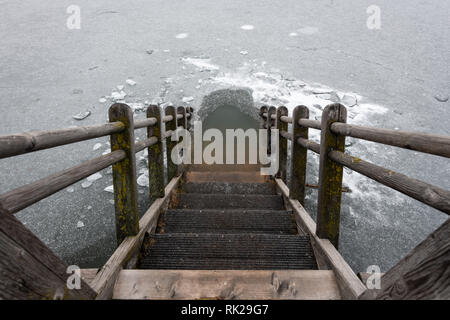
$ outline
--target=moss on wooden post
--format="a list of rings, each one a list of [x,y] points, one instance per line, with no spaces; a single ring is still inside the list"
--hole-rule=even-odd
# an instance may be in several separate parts
[[[345,136],[335,135],[330,129],[331,124],[335,122],[346,122],[347,115],[346,108],[339,104],[333,104],[326,107],[322,114],[321,131],[320,157],[319,180],[318,208],[317,217],[317,229],[316,233],[319,238],[327,238],[338,249],[340,224],[340,213],[342,188],[343,166],[333,161],[328,157],[328,153],[333,150],[344,152],[345,148]]]
[[[162,120],[161,109],[155,105],[150,105],[147,110],[147,117],[149,118],[153,117],[157,119],[157,123],[153,126],[148,127],[147,132],[148,139],[153,136],[157,138],[159,141],[148,148],[149,182],[149,186],[150,206],[157,198],[161,198],[165,196],[164,173],[164,161],[162,141]]]
[[[137,200],[136,166],[135,153],[135,140],[134,135],[133,112],[131,108],[125,104],[118,103],[110,107],[109,112],[109,118],[110,122],[121,121],[125,126],[125,131],[111,135],[111,151],[121,150],[125,151],[126,155],[125,159],[117,163],[112,166],[113,172],[114,200],[115,205],[116,227],[116,233],[118,245],[128,236],[133,236],[139,233],[139,220]]]
[[[279,131],[278,144],[279,142],[279,155],[278,159],[279,163],[279,169],[277,175],[277,177],[281,179],[286,182],[286,175],[287,153],[287,148],[288,140],[280,135],[282,131],[288,133],[288,123],[281,121],[281,116],[288,116],[288,108],[282,106],[277,109],[276,127]]]
[[[292,199],[298,200],[304,207],[305,203],[305,189],[306,179],[307,157],[307,149],[297,143],[297,139],[300,138],[308,139],[308,128],[300,126],[298,121],[301,119],[309,119],[309,109],[305,106],[298,106],[293,110],[292,121],[292,139],[290,163],[290,168],[291,176],[289,190],[290,190],[289,197]]]
[[[165,132],[172,131],[172,136],[166,138],[167,165],[167,171],[168,183],[170,183],[171,179],[177,175],[178,169],[177,165],[173,162],[171,156],[172,150],[176,145],[178,141],[172,141],[176,135],[177,123],[177,117],[176,108],[172,106],[165,107],[165,112],[166,116],[171,116],[174,118],[170,121],[166,122],[165,127]]]

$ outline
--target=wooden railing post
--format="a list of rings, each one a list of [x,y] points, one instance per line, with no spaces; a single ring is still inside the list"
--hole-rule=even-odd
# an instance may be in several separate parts
[[[286,176],[287,154],[287,146],[288,142],[286,138],[282,137],[280,133],[278,138],[279,148],[279,168],[277,176],[285,182],[286,182]],[[288,132],[288,123],[281,121],[281,116],[288,116],[288,108],[282,106],[277,109],[276,127],[279,131],[279,133],[283,132]]]
[[[126,155],[125,159],[113,165],[113,174],[114,196],[116,223],[116,233],[118,245],[128,236],[136,235],[139,231],[139,220],[137,200],[136,166],[135,153],[135,146],[133,112],[128,105],[119,103],[110,107],[109,112],[109,118],[110,122],[121,121],[125,126],[125,130],[111,135],[111,151],[121,150],[125,151]]]
[[[345,136],[337,135],[331,132],[330,127],[333,122],[346,122],[347,115],[346,108],[339,104],[333,104],[326,107],[322,114],[321,129],[320,157],[319,180],[318,206],[317,217],[317,229],[316,233],[319,238],[327,238],[338,249],[340,224],[340,213],[342,188],[343,166],[333,161],[328,157],[328,153],[333,150],[344,152],[345,148]]]
[[[276,115],[276,108],[272,106],[268,108],[267,114],[267,118],[266,123],[267,129],[268,153],[269,154],[271,154],[271,132],[272,128],[275,124],[275,120],[272,119],[272,115]]]
[[[157,119],[157,123],[153,126],[149,126],[147,129],[147,134],[148,138],[155,136],[159,141],[148,148],[149,182],[150,206],[157,198],[161,198],[165,196],[164,173],[164,159],[162,141],[162,124],[163,126],[161,110],[157,105],[150,105],[147,110],[147,117],[149,118],[153,117]]]
[[[193,108],[191,107],[187,107],[186,110],[186,114],[187,112],[190,116],[186,119],[187,130],[190,130],[191,128],[191,122],[193,115]]]
[[[170,121],[166,122],[165,128],[165,132],[172,131],[173,135],[166,138],[166,144],[167,166],[167,170],[168,184],[173,177],[177,176],[178,168],[176,164],[172,160],[171,153],[172,155],[172,150],[176,145],[178,141],[172,141],[172,137],[176,134],[177,124],[177,115],[176,108],[172,106],[167,106],[165,109],[166,116],[171,116],[174,118]]]
[[[308,139],[308,128],[300,126],[299,121],[301,119],[309,119],[309,109],[305,106],[298,106],[293,110],[292,121],[292,139],[290,163],[290,171],[291,173],[289,198],[297,200],[304,206],[305,204],[306,170],[307,166],[307,149],[296,142],[298,138]]]
[[[181,106],[177,108],[177,114],[180,114],[184,117],[177,121],[178,128],[181,127],[186,130],[187,130],[188,126],[187,124],[186,109],[186,108]],[[184,169],[184,165],[183,163],[178,166],[178,175],[183,174]],[[182,157],[185,155],[183,154],[180,156]],[[180,139],[178,139],[178,142],[180,142]],[[183,150],[180,152],[184,152],[184,148]]]
[[[266,106],[262,106],[260,109],[260,114],[259,112],[260,118],[260,128],[263,129],[264,129],[267,122],[266,118],[264,118],[263,114],[268,112],[268,107]]]

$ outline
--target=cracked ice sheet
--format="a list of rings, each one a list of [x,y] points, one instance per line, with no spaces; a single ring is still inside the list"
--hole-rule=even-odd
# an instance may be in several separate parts
[[[343,92],[318,83],[309,84],[299,79],[291,78],[286,78],[278,71],[266,71],[264,66],[246,64],[234,72],[222,72],[209,80],[214,84],[226,88],[233,87],[250,88],[257,108],[262,104],[271,105],[285,105],[291,114],[296,106],[304,104],[310,108],[310,119],[320,120],[323,109],[334,102],[323,98],[326,92],[335,92],[341,100],[345,95],[352,95],[359,101],[357,105],[347,108],[348,122],[360,125],[370,125],[372,116],[385,114],[388,110],[386,107],[372,103],[357,93],[351,92]],[[368,203],[378,203],[388,197],[391,204],[398,205],[404,201],[399,194],[381,190],[379,184],[355,172],[344,170],[344,182],[353,192],[348,194],[355,206],[363,199]],[[354,149],[357,154],[370,159],[370,154],[378,152],[380,146],[372,143],[368,144],[355,139],[349,138],[354,143],[346,149],[351,153]],[[390,218],[377,214],[376,210],[372,210],[371,218],[366,216],[366,221],[376,224],[381,220],[387,222]],[[320,130],[309,130],[310,140],[320,142]],[[316,171],[314,175],[318,176],[318,157],[311,157]],[[384,157],[390,157],[394,151],[390,149],[388,151],[384,150]]]

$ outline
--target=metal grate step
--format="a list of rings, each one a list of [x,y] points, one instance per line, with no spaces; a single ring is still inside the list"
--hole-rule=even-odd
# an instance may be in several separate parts
[[[295,235],[244,234],[192,234],[157,234],[150,236],[144,245],[144,251],[139,264],[141,269],[171,269],[222,270],[233,269],[248,270],[252,269],[256,270],[307,269],[317,269],[309,238]]]
[[[221,234],[228,233],[245,233],[290,234],[297,234],[297,229],[295,219],[292,213],[286,211],[276,210],[191,210],[170,210],[162,215],[163,227],[161,231],[165,233],[217,233]]]
[[[189,182],[182,185],[182,191],[188,193],[219,194],[223,193],[228,194],[257,194],[264,195],[262,194],[272,195],[276,194],[275,187],[273,183],[238,183],[216,182],[194,183]]]
[[[259,195],[225,194],[177,194],[177,208],[184,209],[227,209],[225,208],[234,209],[240,208],[263,209],[269,209],[280,210],[284,209],[282,197],[278,195]]]

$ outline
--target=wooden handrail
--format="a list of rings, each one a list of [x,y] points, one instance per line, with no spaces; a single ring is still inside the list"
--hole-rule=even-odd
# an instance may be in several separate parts
[[[353,137],[379,143],[417,151],[440,156],[450,158],[450,137],[438,135],[401,131],[366,127],[341,123],[335,123],[331,125],[331,130],[335,133],[340,135]]]
[[[158,142],[158,138],[156,137],[151,137],[147,139],[146,139],[135,144],[135,152],[137,153],[157,143]]]
[[[47,131],[40,131],[2,136],[0,136],[0,159],[32,152],[83,141],[106,136],[123,131],[125,127],[122,122],[112,122],[106,124],[91,126],[78,127]]]
[[[327,155],[334,161],[366,176],[382,184],[400,192],[428,205],[445,213],[450,214],[450,192],[448,191],[396,172],[376,165],[338,151],[332,151]]]
[[[299,125],[303,127],[310,128],[314,129],[321,130],[321,122],[316,120],[303,119],[299,119],[298,121]]]
[[[292,117],[285,116],[281,116],[280,119],[282,122],[292,124],[293,122],[293,121]]]
[[[279,132],[280,136],[281,136],[286,139],[290,141],[292,141],[292,134],[288,132],[284,131],[281,131]]]
[[[18,188],[8,192],[0,196],[0,202],[7,211],[12,214],[17,212],[81,180],[103,169],[124,159],[125,157],[125,151],[119,150],[85,162],[77,166],[73,167],[39,180],[35,182]]]
[[[156,125],[157,123],[157,119],[153,117],[142,120],[139,120],[134,122],[134,128],[136,129],[145,128]]]
[[[302,138],[299,138],[296,140],[298,144],[305,148],[314,152],[318,154],[320,154],[320,144],[313,142],[313,141]]]

